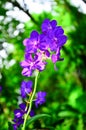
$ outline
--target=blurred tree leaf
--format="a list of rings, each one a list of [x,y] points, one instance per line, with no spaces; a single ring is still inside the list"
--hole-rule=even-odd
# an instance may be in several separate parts
[[[65,110],[67,111],[62,111],[58,113],[58,116],[63,117],[77,117],[77,114],[71,111],[69,111]]]
[[[82,113],[86,113],[86,93],[84,93],[76,99],[76,101],[77,109]]]

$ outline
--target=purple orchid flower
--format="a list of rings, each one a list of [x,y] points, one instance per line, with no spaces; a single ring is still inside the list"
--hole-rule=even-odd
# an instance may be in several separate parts
[[[41,91],[36,94],[35,106],[38,107],[38,105],[41,105],[46,102],[45,96],[46,98],[46,92],[43,92]]]
[[[32,91],[32,85],[33,85],[32,81],[23,81],[21,85],[21,89],[19,90],[21,90],[21,94],[22,98],[26,98],[27,94],[30,94]]]

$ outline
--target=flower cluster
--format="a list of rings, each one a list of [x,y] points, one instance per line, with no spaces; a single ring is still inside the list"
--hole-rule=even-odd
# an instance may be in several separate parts
[[[67,36],[64,35],[64,31],[61,26],[57,26],[57,24],[56,20],[54,20],[50,21],[49,19],[45,19],[43,22],[41,27],[42,33],[40,34],[36,31],[35,30],[31,33],[29,38],[26,38],[23,42],[23,43],[25,47],[25,60],[21,62],[21,65],[23,69],[22,74],[22,75],[27,76],[31,76],[33,71],[37,69],[37,70],[41,71],[44,70],[47,63],[46,61],[47,59],[51,59],[53,63],[55,63],[59,60],[62,60],[62,58],[60,58],[60,51],[62,47],[66,42],[67,40]]]
[[[23,124],[24,120],[24,114],[28,114],[27,113],[29,106],[27,107],[25,103],[21,103],[19,106],[19,109],[15,109],[14,112],[14,116],[13,123],[14,121],[13,126],[14,130],[18,130],[17,129],[21,124]],[[32,90],[32,85],[33,85],[32,81],[22,81],[21,88],[20,89],[21,93],[21,97],[24,99],[27,98],[27,100],[29,99],[27,97],[30,96],[31,98]],[[38,107],[38,105],[43,105],[41,104],[45,103],[46,99],[45,101],[46,92],[39,91],[41,92],[36,93],[35,99],[33,101],[35,102],[35,106]],[[31,118],[33,115],[34,117],[34,112],[32,109],[29,114]]]
[[[30,117],[34,116],[34,112],[32,109],[32,103],[33,101],[36,107],[36,108],[40,105],[41,105],[46,102],[45,96],[46,98],[46,92],[44,92],[40,91],[36,93],[37,80],[38,74],[39,71],[43,71],[44,70],[47,63],[46,59],[51,59],[51,60],[54,64],[58,61],[63,60],[63,58],[60,58],[60,51],[62,47],[66,42],[67,41],[67,37],[64,35],[64,31],[61,26],[58,26],[56,20],[54,20],[50,21],[49,19],[45,19],[42,24],[41,27],[42,33],[40,34],[36,31],[35,30],[31,32],[30,37],[25,39],[23,42],[23,43],[25,47],[25,59],[20,64],[23,69],[22,74],[23,75],[28,77],[32,76],[33,72],[33,71],[37,70],[37,74],[35,78],[34,88],[32,88],[33,84],[33,82],[29,80],[30,81],[23,81],[21,85],[20,91],[21,93],[21,97],[26,101],[26,105],[25,103],[23,103],[19,105],[19,109],[14,110],[14,115],[13,126],[14,130],[18,130],[17,129],[22,123],[23,125],[22,130],[25,130],[25,125],[27,117],[28,114]],[[23,115],[27,114],[26,115],[26,116]]]

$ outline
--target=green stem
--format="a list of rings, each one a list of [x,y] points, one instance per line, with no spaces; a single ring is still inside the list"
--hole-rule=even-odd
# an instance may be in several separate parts
[[[37,73],[35,79],[34,87],[32,95],[30,100],[29,107],[27,114],[26,113],[23,125],[22,130],[25,130],[26,121],[29,114],[31,110],[33,99],[36,91],[37,83],[38,76],[39,72],[37,70]]]

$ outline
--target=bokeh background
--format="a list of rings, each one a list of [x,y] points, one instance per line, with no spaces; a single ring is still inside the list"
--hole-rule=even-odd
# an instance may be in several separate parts
[[[36,30],[41,31],[40,28],[42,21],[46,18],[53,19],[57,20],[58,24],[64,28],[65,34],[69,37],[67,42],[62,49],[61,53],[61,57],[64,57],[64,61],[58,62],[56,63],[58,70],[56,71],[54,70],[54,66],[52,62],[48,60],[48,64],[45,70],[42,72],[40,74],[38,82],[37,91],[42,90],[47,92],[47,96],[46,103],[38,108],[39,109],[34,109],[35,114],[44,113],[50,114],[52,118],[46,118],[46,117],[36,121],[28,126],[27,130],[37,128],[47,128],[50,130],[86,130],[86,61],[86,9],[86,0],[2,0],[0,3],[0,87],[0,130],[8,130],[8,124],[13,118],[13,113],[14,109],[18,108],[18,105],[22,100],[20,96],[20,87],[22,80],[27,79],[21,75],[22,68],[20,67],[20,63],[24,58],[24,47],[22,43],[25,37],[29,37],[32,30]],[[34,77],[28,79],[34,80]]]

